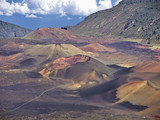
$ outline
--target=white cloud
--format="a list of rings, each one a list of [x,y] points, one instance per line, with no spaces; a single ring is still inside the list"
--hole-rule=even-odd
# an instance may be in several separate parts
[[[15,13],[18,13],[24,15],[38,14],[42,15],[47,14],[59,14],[62,16],[66,16],[67,14],[76,15],[86,16],[97,11],[107,9],[112,7],[111,2],[111,0],[99,0],[98,6],[96,0],[24,0],[21,2],[14,2],[10,3],[6,1],[8,0],[0,0],[0,11],[1,15],[11,16],[12,15]]]
[[[33,14],[28,15],[30,14],[26,14],[26,16],[24,17],[29,18],[37,18],[37,16]]]
[[[67,20],[71,20],[71,18],[69,17],[67,17]]]
[[[101,0],[99,2],[100,6],[99,6],[98,10],[103,10],[107,8],[111,8],[112,6],[111,0],[103,0],[105,1]]]
[[[82,17],[78,17],[78,19],[82,19]]]
[[[0,12],[5,15],[8,16],[10,16],[14,14],[14,13],[25,14],[30,12],[29,8],[28,7],[27,3],[23,2],[25,3],[21,2],[23,3],[13,3],[15,2],[10,3],[5,0],[0,0]]]
[[[0,11],[0,15],[3,15],[3,12]]]
[[[116,1],[115,5],[119,4],[119,2],[123,1],[121,0],[117,0],[117,3]]]

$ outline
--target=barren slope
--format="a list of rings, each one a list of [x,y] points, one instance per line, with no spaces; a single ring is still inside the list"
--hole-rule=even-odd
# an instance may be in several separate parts
[[[81,95],[85,97],[89,97],[93,100],[94,100],[100,104],[113,103],[112,105],[115,106],[121,106],[121,110],[122,108],[125,112],[126,107],[128,110],[132,110],[139,114],[144,115],[151,116],[155,116],[160,113],[160,79],[159,81],[160,71],[159,73],[160,64],[157,62],[152,62],[148,63],[144,63],[131,68],[122,70],[116,73],[115,76],[116,79],[88,89],[81,91]]]
[[[58,77],[59,78],[72,79],[77,87],[78,88],[79,88],[83,86],[87,87],[92,86],[111,79],[113,77],[111,76],[114,71],[110,68],[106,66],[102,63],[90,57],[82,55],[76,55],[74,56],[66,57],[62,57],[57,59],[42,66],[42,67],[39,72],[41,74],[45,77],[50,78],[54,78]]]
[[[89,52],[116,52],[116,49],[109,47],[104,46],[98,43],[94,43],[80,47],[78,47],[84,51]]]
[[[75,26],[71,27],[70,30],[75,33],[79,34],[92,36],[99,37],[114,36],[118,37],[120,36],[125,38],[144,39],[145,42],[150,44],[151,43],[159,43],[160,41],[160,31],[159,27],[160,23],[160,6],[159,8],[160,1],[158,0],[123,0],[116,6],[110,9],[105,10],[97,12],[86,17],[85,20]]]

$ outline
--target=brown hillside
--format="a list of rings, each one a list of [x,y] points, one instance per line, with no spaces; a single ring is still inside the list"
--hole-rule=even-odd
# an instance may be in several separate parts
[[[122,107],[121,109],[125,111],[127,109],[126,108],[135,112],[138,114],[150,116],[155,116],[159,114],[160,114],[160,82],[159,77],[160,73],[159,72],[160,64],[157,62],[151,62],[149,63],[144,63],[128,69],[126,69],[119,71],[117,76],[116,77],[117,79],[104,83],[101,84],[85,90],[81,91],[81,96],[88,97],[92,99],[94,101],[99,102],[99,104],[103,103],[104,104],[109,102],[110,103],[114,103],[111,105]]]
[[[24,35],[24,39],[28,39],[39,40],[45,40],[49,39],[60,40],[66,40],[73,41],[77,38],[76,37],[73,33],[66,30],[61,29],[57,28],[41,28],[37,29],[38,30],[32,32],[25,36]]]
[[[158,72],[159,74],[160,70],[160,63],[158,62],[145,62],[147,63],[143,63],[132,68],[131,71],[138,72]]]
[[[116,52],[116,49],[109,47],[104,46],[98,43],[94,43],[84,46],[80,47],[81,50],[88,52]]]
[[[78,87],[94,85],[111,79],[111,75],[113,72],[113,70],[102,63],[94,59],[87,56],[81,55],[76,55],[74,56],[66,57],[62,57],[55,60],[46,64],[44,64],[42,68],[39,72],[41,74],[45,77],[50,78],[55,78],[55,77],[68,79],[72,79],[75,84],[78,84]]]
[[[13,55],[7,56],[0,56],[0,70],[9,69],[16,68],[17,67],[16,63],[18,63],[22,57],[22,53],[18,53]]]
[[[33,59],[34,61],[33,65],[39,65],[46,61],[51,60],[58,59],[56,58],[62,57],[66,57],[79,54],[86,54],[85,52],[74,46],[70,44],[51,44],[47,45],[35,45],[31,46],[24,50],[23,55],[24,53],[24,59],[22,62],[22,64],[24,60],[25,64],[27,61],[27,59]]]
[[[28,47],[30,45],[26,43],[19,43],[13,42],[9,42],[9,43],[4,45],[2,48],[13,49],[17,49],[15,48],[20,49],[24,49]]]
[[[115,6],[110,9],[99,11],[88,16],[81,22],[74,26],[68,29],[77,34],[99,37],[113,36],[116,37],[132,38],[137,39],[145,39],[142,41],[149,44],[152,43],[159,43],[160,41],[160,31],[159,27],[160,23],[160,1],[158,0],[122,0],[119,4]]]
[[[72,43],[72,42],[74,43],[87,42],[91,43],[96,41],[100,41],[100,40],[93,37],[87,36],[78,35],[66,30],[58,28],[54,28],[50,27],[51,28],[40,28],[34,31],[33,31],[22,38],[24,39],[31,40],[35,40],[43,42],[58,43]]]
[[[4,66],[11,66],[28,67],[33,67],[38,66],[43,63],[47,61],[55,60],[56,59],[60,57],[66,57],[79,54],[85,55],[86,53],[78,48],[70,44],[58,44],[40,45],[30,45],[23,43],[19,43],[11,42],[1,47],[1,53],[3,53],[4,54],[0,55],[0,65],[3,70]]]
[[[117,95],[116,93],[117,98],[121,99],[116,103],[129,102],[134,105],[145,106],[149,107],[148,108],[140,112],[142,114],[159,114],[160,108],[160,89],[157,89],[151,86],[150,85],[145,79],[145,81],[141,81],[129,83],[123,85],[117,89]]]

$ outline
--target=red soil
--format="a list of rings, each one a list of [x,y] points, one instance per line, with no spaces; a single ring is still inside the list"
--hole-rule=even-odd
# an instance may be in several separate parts
[[[64,69],[69,67],[73,64],[75,64],[81,62],[85,62],[90,58],[82,55],[76,55],[74,56],[73,56],[65,58],[63,57],[59,58],[48,64],[46,64],[44,69],[40,71],[40,75],[41,74],[45,76],[49,74],[53,71],[55,70]]]
[[[69,41],[76,41],[78,38],[76,35],[69,31],[58,28],[40,28],[30,33],[23,38],[28,39],[43,40],[60,40],[64,41],[62,40]]]

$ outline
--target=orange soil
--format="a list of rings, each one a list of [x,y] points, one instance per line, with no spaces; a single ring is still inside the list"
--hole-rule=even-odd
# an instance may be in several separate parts
[[[131,71],[138,72],[160,72],[160,62],[146,62],[148,63],[143,63],[139,65],[138,65],[131,69]]]
[[[22,57],[22,53],[18,53],[10,56],[0,56],[0,69],[2,70],[6,69],[10,69],[14,68],[15,64],[14,66],[14,63],[17,63],[18,59],[18,57],[19,59],[21,55]]]
[[[59,58],[48,64],[46,64],[44,69],[39,72],[41,74],[46,77],[48,77],[48,76],[51,72],[55,70],[64,69],[69,67],[73,64],[75,64],[81,62],[85,62],[90,58],[82,55],[75,55],[77,56],[66,57],[68,58],[63,57]]]
[[[3,70],[10,69],[14,68],[14,65],[10,64],[6,64],[8,65],[0,65],[0,69]]]
[[[18,53],[10,56],[0,56],[0,64],[5,64],[9,62],[11,63],[16,61],[18,58],[18,57],[22,56],[22,53]]]
[[[116,97],[120,99],[117,103],[125,102],[127,101],[134,105],[147,106],[148,108],[138,113],[141,114],[160,114],[160,89],[158,89],[154,88],[149,85],[147,80],[143,80],[145,81],[140,81],[132,82],[125,84],[118,88],[117,90]]]
[[[25,43],[20,43],[10,42],[9,43],[4,45],[3,47],[8,48],[17,48],[24,49],[30,45]]]

